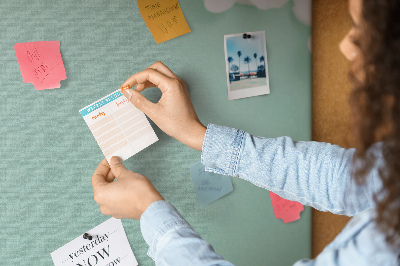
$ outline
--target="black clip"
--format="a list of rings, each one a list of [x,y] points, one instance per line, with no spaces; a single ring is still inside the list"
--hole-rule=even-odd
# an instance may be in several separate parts
[[[93,236],[87,233],[83,234],[83,236],[84,239],[92,240],[93,238]]]
[[[250,39],[251,37],[251,35],[249,34],[244,33],[243,36],[244,39]]]

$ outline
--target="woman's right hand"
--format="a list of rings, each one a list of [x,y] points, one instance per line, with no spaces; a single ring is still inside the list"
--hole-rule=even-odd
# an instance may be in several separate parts
[[[191,101],[186,84],[178,77],[166,66],[161,62],[157,62],[145,70],[133,75],[122,84],[121,89],[125,97],[129,99],[134,106],[143,112],[162,130],[167,134],[188,146],[194,149],[201,151],[206,131],[206,127],[202,124],[198,118]],[[156,103],[151,102],[143,96],[140,92],[150,87],[156,87],[160,89],[162,93],[161,99]],[[135,86],[136,84],[136,89],[130,89]]]

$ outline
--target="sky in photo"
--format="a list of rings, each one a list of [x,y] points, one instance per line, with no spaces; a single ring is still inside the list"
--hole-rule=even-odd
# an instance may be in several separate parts
[[[227,56],[226,60],[230,55],[233,59],[231,65],[235,64],[239,66],[239,62],[238,51],[241,51],[242,54],[240,58],[240,72],[248,72],[248,65],[244,62],[244,58],[248,55],[251,59],[250,66],[250,71],[255,72],[256,68],[255,59],[257,62],[257,66],[261,64],[259,59],[262,55],[266,59],[265,50],[264,43],[265,43],[263,39],[264,35],[259,33],[255,34],[253,33],[249,33],[252,35],[251,39],[245,39],[241,36],[244,34],[239,34],[239,35],[226,38],[226,46]],[[254,53],[257,53],[257,59],[254,58]]]

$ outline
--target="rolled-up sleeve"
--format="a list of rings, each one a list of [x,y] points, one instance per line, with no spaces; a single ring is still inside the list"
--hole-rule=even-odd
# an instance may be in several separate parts
[[[149,246],[148,255],[155,261],[157,265],[234,265],[225,260],[215,252],[211,245],[201,238],[188,223],[171,204],[165,201],[156,201],[150,205],[142,215],[140,219],[141,232],[145,240]]]
[[[371,172],[364,186],[358,186],[351,176],[352,168],[352,158],[356,149],[346,149],[327,143],[307,141],[295,141],[289,137],[269,138],[263,138],[251,135],[241,130],[210,124],[209,123],[203,144],[202,161],[208,171],[240,178],[248,181],[258,186],[269,190],[286,199],[296,201],[323,211],[352,216],[375,206],[373,195],[380,189],[381,185],[377,168]]]

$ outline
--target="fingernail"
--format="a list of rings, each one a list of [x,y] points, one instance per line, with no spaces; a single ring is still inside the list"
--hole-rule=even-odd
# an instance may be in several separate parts
[[[123,90],[123,92],[124,96],[130,100],[132,96],[132,90],[130,89],[125,89],[127,90]]]
[[[118,164],[122,162],[121,158],[116,156],[113,156],[110,160],[110,164]]]

